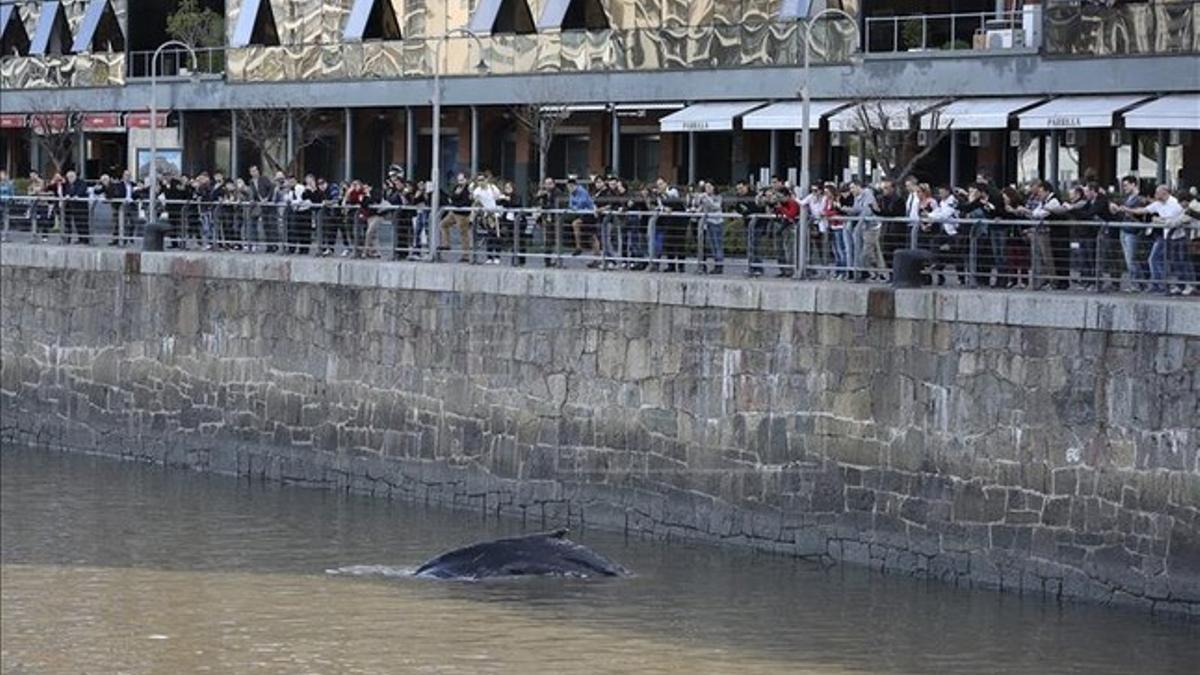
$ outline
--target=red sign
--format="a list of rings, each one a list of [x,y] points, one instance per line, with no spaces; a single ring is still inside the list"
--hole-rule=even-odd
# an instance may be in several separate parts
[[[131,129],[150,129],[151,115],[147,112],[139,112],[137,113],[127,113],[125,120],[126,126]],[[168,118],[169,112],[158,112],[155,122],[155,128],[166,128],[168,125]]]
[[[41,134],[49,133],[52,134],[60,134],[70,130],[70,126],[68,123],[67,115],[62,113],[39,113],[30,116],[30,125],[36,133]]]
[[[82,123],[84,130],[93,131],[120,131],[124,130],[121,119],[120,113],[84,113]]]
[[[27,117],[22,114],[0,114],[0,129],[13,129],[26,127],[27,123]]]

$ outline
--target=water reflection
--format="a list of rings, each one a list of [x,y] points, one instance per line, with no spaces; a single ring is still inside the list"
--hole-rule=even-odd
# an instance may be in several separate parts
[[[482,520],[469,514],[85,458],[6,450],[0,457],[0,574],[3,672],[238,672],[253,669],[263,672],[813,672],[1188,672],[1200,659],[1200,626],[1137,613],[959,590],[843,567],[826,570],[794,560],[739,551],[628,540],[618,535],[588,531],[571,535],[634,571],[634,578],[610,580],[530,579],[468,583],[415,579],[395,574],[414,568],[433,554],[471,541],[517,533],[520,524]],[[366,574],[327,574],[325,570],[355,567]]]

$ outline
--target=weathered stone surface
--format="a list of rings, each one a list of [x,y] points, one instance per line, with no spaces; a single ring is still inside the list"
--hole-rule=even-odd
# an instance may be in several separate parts
[[[912,290],[869,294],[864,287],[777,282],[743,289],[738,281],[295,259],[136,253],[6,245],[0,252],[0,430],[4,442],[86,450],[214,471],[509,514],[537,526],[580,523],[655,536],[738,543],[801,556],[835,559],[959,584],[1081,597],[1200,615],[1200,432],[1195,411],[1200,391],[1200,349],[1185,302]]]

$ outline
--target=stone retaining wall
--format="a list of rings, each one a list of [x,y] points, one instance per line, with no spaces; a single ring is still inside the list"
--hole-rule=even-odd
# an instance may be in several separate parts
[[[1200,617],[1200,303],[1136,298],[871,289],[862,286],[237,256],[150,253],[6,245],[0,253],[0,420],[4,442],[97,452],[222,472],[420,500],[523,517],[533,526],[584,525],[666,537],[728,542],[969,585],[1122,603]]]

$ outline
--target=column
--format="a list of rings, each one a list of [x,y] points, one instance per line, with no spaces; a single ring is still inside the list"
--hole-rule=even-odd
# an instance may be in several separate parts
[[[858,161],[858,166],[856,170],[857,179],[864,182],[868,180],[866,169],[867,153],[865,135],[861,133],[857,135],[859,152]]]
[[[620,134],[620,121],[614,106],[612,108],[611,113],[611,125],[610,134],[611,138],[610,163],[614,175],[621,176],[621,157]]]
[[[948,183],[952,189],[958,187],[959,165],[959,152],[957,131],[951,130],[949,133],[948,138],[950,145],[949,168],[949,179]]]
[[[1167,152],[1168,134],[1166,130],[1161,129],[1157,131],[1157,149],[1156,153],[1157,169],[1157,173],[1156,180],[1158,185],[1169,184],[1170,180],[1167,170]]]
[[[81,127],[78,132],[76,141],[77,149],[76,172],[80,180],[86,180],[86,140],[85,133]]]
[[[769,162],[771,176],[781,175],[779,161],[779,134],[778,130],[771,129],[770,133]]]
[[[295,156],[295,125],[293,111],[289,108],[287,112],[286,124],[285,155],[285,161],[288,165],[284,167],[286,173],[295,173],[296,169],[299,165]]]
[[[352,179],[353,143],[353,121],[351,108],[346,107],[344,111],[344,180],[349,181]]]
[[[477,106],[472,105],[470,108],[470,168],[472,177],[479,174],[479,115]]]
[[[417,129],[413,109],[410,105],[406,110],[405,116],[406,120],[406,156],[405,160],[406,172],[406,176],[411,180],[415,179],[416,158],[417,146]]]
[[[1048,178],[1053,184],[1055,189],[1059,188],[1058,184],[1059,168],[1059,135],[1057,131],[1049,131],[1049,147]]]
[[[688,158],[687,173],[689,185],[695,185],[697,180],[697,140],[696,132],[689,132],[687,137],[688,139]]]
[[[233,178],[239,176],[239,133],[237,111],[231,109],[230,134],[230,145],[231,149],[230,166],[230,173]]]

